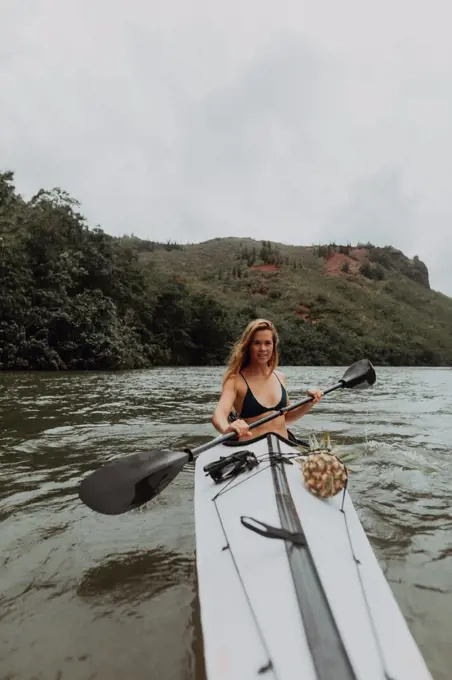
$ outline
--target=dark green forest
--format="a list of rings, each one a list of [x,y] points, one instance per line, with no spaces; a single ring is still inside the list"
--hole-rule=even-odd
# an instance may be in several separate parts
[[[99,228],[90,228],[80,211],[79,203],[61,189],[41,190],[27,202],[15,191],[13,172],[0,173],[0,368],[4,370],[45,370],[128,369],[164,365],[200,365],[224,363],[234,340],[248,321],[259,315],[273,319],[281,335],[281,364],[345,364],[367,355],[376,364],[452,365],[452,300],[428,289],[426,269],[418,259],[414,264],[397,251],[376,249],[356,274],[352,275],[348,264],[342,268],[342,277],[326,277],[322,270],[325,259],[338,247],[285,249],[270,242],[257,242],[253,252],[250,239],[215,239],[208,243],[188,245],[142,240],[132,236],[112,237]],[[258,267],[271,261],[278,266],[272,273]],[[310,315],[296,310],[302,300]],[[427,316],[420,311],[428,308]]]
[[[128,241],[111,237],[98,228],[89,229],[74,200],[62,190],[41,191],[26,203],[14,192],[12,172],[0,175],[0,283],[1,297],[0,320],[0,366],[4,369],[105,369],[134,368],[165,364],[210,363],[224,359],[225,340],[231,337],[226,311],[209,295],[192,291],[172,276],[154,278],[151,271],[139,264],[139,253]],[[173,246],[154,244],[167,249]]]

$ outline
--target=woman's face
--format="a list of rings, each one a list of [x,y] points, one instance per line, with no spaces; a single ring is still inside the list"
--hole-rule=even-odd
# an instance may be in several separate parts
[[[273,352],[274,345],[273,340],[272,331],[268,329],[263,330],[259,330],[254,333],[249,349],[249,355],[251,363],[263,364],[267,364],[271,359]]]

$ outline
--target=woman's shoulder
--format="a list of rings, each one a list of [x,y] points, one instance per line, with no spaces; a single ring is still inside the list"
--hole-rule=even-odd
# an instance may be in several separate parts
[[[224,383],[224,387],[228,387],[234,389],[240,388],[240,387],[244,382],[243,377],[240,372],[230,374],[226,379]]]
[[[286,383],[286,377],[284,373],[279,369],[275,369],[274,372],[280,380],[285,386]]]

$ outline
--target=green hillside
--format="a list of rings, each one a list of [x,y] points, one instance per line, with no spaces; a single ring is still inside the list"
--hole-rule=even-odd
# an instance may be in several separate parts
[[[27,203],[13,187],[13,173],[0,174],[0,369],[110,369],[143,367],[156,365],[219,364],[225,361],[231,345],[248,321],[261,316],[274,320],[282,340],[281,364],[345,364],[367,355],[375,364],[402,365],[452,365],[452,299],[430,289],[427,268],[417,257],[411,260],[392,247],[377,248],[369,244],[294,246],[245,238],[226,238],[188,245],[141,240],[133,236],[113,238],[100,229],[89,229],[76,201],[59,189],[41,191]]]
[[[452,351],[452,299],[430,289],[427,268],[418,258],[410,259],[394,248],[377,248],[369,244],[353,246],[334,244],[306,247],[236,238],[224,238],[186,246],[179,249],[146,251],[142,242],[135,243],[140,250],[140,261],[153,270],[156,277],[170,273],[192,289],[213,293],[217,301],[242,318],[244,309],[249,318],[257,316],[270,317],[279,327],[283,342],[283,356],[286,362],[303,363],[337,363],[364,354],[383,364],[404,364],[451,365]]]

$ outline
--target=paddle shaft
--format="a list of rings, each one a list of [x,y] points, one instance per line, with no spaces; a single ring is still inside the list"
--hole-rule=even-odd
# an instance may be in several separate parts
[[[313,400],[313,396],[308,396],[302,400],[273,412],[266,416],[249,424],[249,429],[252,429],[270,421],[288,412],[298,408]],[[229,432],[218,437],[192,450],[187,449],[186,452],[193,457],[193,459],[203,452],[213,447],[226,441],[237,437],[237,432]],[[323,391],[323,396],[339,388],[344,387],[345,383],[342,379],[340,382],[329,388]]]

